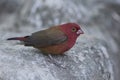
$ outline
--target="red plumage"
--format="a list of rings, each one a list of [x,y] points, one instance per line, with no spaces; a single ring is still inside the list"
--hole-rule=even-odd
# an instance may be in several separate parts
[[[17,40],[24,41],[30,36],[26,36],[24,37],[17,37],[9,38],[6,40]]]
[[[61,54],[73,47],[74,43],[75,44],[77,37],[81,34],[83,34],[83,32],[79,25],[75,23],[67,23],[65,24],[64,24],[56,26],[51,27],[45,30],[39,31],[34,33],[30,36],[20,37],[9,38],[6,40],[19,40],[24,42],[25,46],[32,46],[36,48],[41,50],[43,53],[52,54]]]

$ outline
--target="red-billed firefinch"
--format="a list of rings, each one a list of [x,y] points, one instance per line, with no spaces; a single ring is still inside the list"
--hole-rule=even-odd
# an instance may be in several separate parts
[[[75,23],[67,23],[65,24],[64,24],[56,26],[51,27],[45,30],[42,30],[34,33],[30,36],[20,37],[9,38],[6,40],[18,40],[23,41],[25,46],[32,46],[40,50],[44,53],[51,54],[61,54],[73,47],[74,43],[75,44],[77,37],[81,34],[83,34],[83,32],[79,25],[78,25]]]

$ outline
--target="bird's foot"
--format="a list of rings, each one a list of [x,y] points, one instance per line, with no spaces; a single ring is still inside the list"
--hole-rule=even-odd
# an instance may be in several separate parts
[[[60,63],[59,63],[52,58],[54,57],[50,54],[48,54],[49,60],[49,62],[53,63],[55,65],[64,69],[66,69],[65,66]]]

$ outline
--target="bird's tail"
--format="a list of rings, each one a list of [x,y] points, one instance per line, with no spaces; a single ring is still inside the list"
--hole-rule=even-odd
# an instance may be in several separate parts
[[[28,39],[29,36],[24,36],[26,37],[16,37],[6,39],[8,40],[15,40],[26,41],[24,40]]]

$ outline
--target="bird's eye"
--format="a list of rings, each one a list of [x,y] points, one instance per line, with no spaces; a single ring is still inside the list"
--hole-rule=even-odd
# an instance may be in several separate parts
[[[74,26],[72,29],[72,32],[76,32],[77,30]]]

